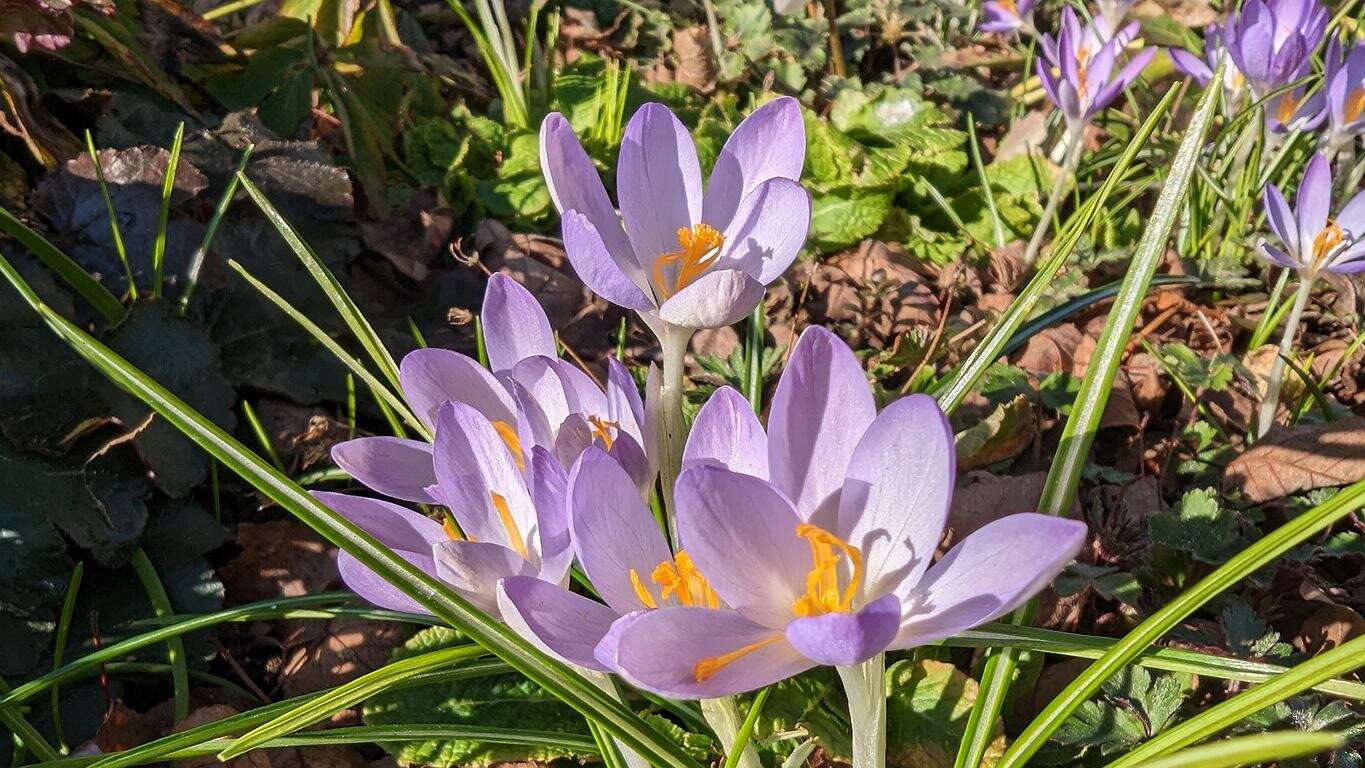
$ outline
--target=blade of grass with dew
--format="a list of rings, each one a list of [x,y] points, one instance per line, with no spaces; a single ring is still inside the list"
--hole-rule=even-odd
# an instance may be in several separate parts
[[[997,768],[1016,768],[1023,765],[1046,741],[1050,735],[1106,681],[1181,622],[1226,589],[1365,505],[1365,479],[1343,489],[1326,501],[1302,513],[1241,551],[1207,576],[1169,601],[1117,642],[1062,690],[1019,735],[997,764]]]
[[[152,295],[158,298],[162,295],[162,282],[164,270],[164,260],[169,211],[184,138],[185,124],[182,120],[179,125],[173,139],[161,192],[161,197],[157,231],[155,236],[151,260],[153,276]]]
[[[1283,765],[1294,758],[1307,757],[1341,747],[1347,742],[1342,734],[1318,732],[1283,731],[1244,736],[1185,750],[1143,764],[1143,768],[1232,768],[1273,763]]]
[[[61,667],[66,645],[84,570],[84,560],[77,562],[69,579],[57,625],[52,653],[54,670]],[[54,685],[51,691],[50,702],[53,730],[56,736],[59,749],[63,754],[69,751],[60,710],[60,695],[58,686]]]
[[[138,292],[130,260],[128,256],[121,229],[104,174],[96,146],[91,131],[85,130],[85,137],[87,152],[92,164],[96,179],[105,207],[111,235],[117,255],[124,270],[128,285],[128,297],[133,300],[138,299]]]
[[[1049,289],[1055,276],[1083,236],[1090,221],[1098,214],[1107,198],[1120,183],[1166,111],[1172,107],[1179,88],[1173,85],[1140,127],[1109,175],[1090,199],[1072,218],[1067,227],[1053,244],[1048,258],[1041,262],[1034,276],[1011,305],[964,361],[951,372],[936,389],[934,394],[941,408],[951,414],[995,361],[1014,333],[1031,315],[1035,307]]]
[[[1067,420],[1038,505],[1039,513],[1064,516],[1077,496],[1081,476],[1129,340],[1153,276],[1164,255],[1167,241],[1182,208],[1223,89],[1207,88],[1203,94],[1179,144],[1165,180],[1099,338]],[[956,768],[977,768],[992,740],[995,721],[1003,708],[1017,665],[1017,654],[1011,648],[989,652],[956,763]],[[1012,623],[1025,624],[1036,601],[1030,601],[1011,616]],[[1220,82],[1225,62],[1215,74],[1212,82]],[[1007,768],[1003,760],[997,768]]]
[[[362,564],[415,600],[419,605],[492,652],[555,697],[599,724],[659,768],[698,768],[698,764],[677,745],[639,718],[634,712],[563,663],[545,653],[456,593],[448,585],[429,575],[326,506],[218,427],[122,358],[42,303],[6,258],[0,257],[0,272],[59,337],[118,386],[133,394],[252,486],[351,555]]]
[[[1121,285],[1119,280],[1076,297],[1052,309],[1020,327],[1009,340],[1001,351],[1001,355],[1008,355],[1024,346],[1030,338],[1066,318],[1117,294]],[[1154,287],[1177,286],[1188,286],[1195,287],[1207,284],[1196,276],[1186,275],[1160,275],[1154,277],[1150,285]]]
[[[427,439],[431,440],[431,433],[417,418],[408,407],[388,386],[383,383],[308,317],[291,305],[288,301],[255,277],[247,269],[234,259],[228,259],[228,266],[258,292],[283,312],[337,358],[347,369],[366,383],[376,397],[391,407],[402,420]]]
[[[187,312],[190,301],[197,284],[202,266],[219,227],[234,198],[239,185],[239,175],[244,173],[254,150],[254,145],[248,144],[241,155],[234,173],[228,180],[227,186],[217,203],[203,238],[191,257],[186,276],[186,284],[178,300],[178,311],[182,316]]]
[[[189,715],[189,679],[185,651],[181,638],[177,636],[167,639],[167,659],[172,671],[173,697],[173,723],[178,723]],[[156,570],[142,548],[138,547],[133,551],[130,562],[153,608],[155,614],[160,617],[170,616],[174,613],[167,594]]]
[[[1186,720],[1166,729],[1109,764],[1106,768],[1132,768],[1153,759],[1208,739],[1230,726],[1281,701],[1304,691],[1326,679],[1365,666],[1365,636],[1359,636],[1300,664],[1273,679],[1244,691]]]
[[[365,319],[359,308],[344,290],[333,274],[255,184],[251,182],[243,171],[235,175],[243,188],[285,240],[365,349],[384,377],[395,390],[401,390],[397,364],[370,323]]]
[[[122,320],[126,313],[124,306],[107,288],[96,280],[78,264],[47,240],[26,225],[6,209],[0,206],[0,230],[14,238],[89,303],[108,324],[115,324]]]

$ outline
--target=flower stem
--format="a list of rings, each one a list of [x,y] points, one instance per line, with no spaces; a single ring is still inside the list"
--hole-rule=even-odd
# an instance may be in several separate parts
[[[1062,140],[1066,147],[1059,176],[1052,188],[1039,221],[1021,259],[1025,267],[1033,265],[1041,248],[1043,239],[1049,230],[1065,190],[1066,181],[1076,172],[1083,152],[1084,142],[1082,136],[1082,129],[1073,130],[1069,129]]]
[[[700,701],[702,715],[718,738],[724,748],[723,752],[728,754],[738,735],[742,721],[733,698],[725,697],[713,699],[704,699]],[[755,748],[751,742],[745,745],[738,763],[739,768],[762,768]]]
[[[1312,288],[1316,275],[1311,271],[1301,275],[1301,280],[1295,299],[1285,323],[1284,333],[1279,344],[1278,353],[1272,364],[1265,392],[1257,418],[1257,438],[1263,437],[1274,424],[1285,367],[1285,359],[1290,353],[1303,312],[1310,297]]]
[[[673,496],[674,485],[681,471],[681,462],[687,435],[687,428],[683,411],[684,361],[693,330],[666,325],[659,335],[663,354],[663,364],[658,427],[657,432],[660,474],[668,533],[675,552],[679,546],[676,522],[676,508]]]
[[[582,669],[583,675],[601,690],[619,701],[624,701],[613,679],[605,674],[589,670]],[[627,768],[649,768],[649,764],[644,758],[617,739],[604,734],[605,738],[611,739],[615,744],[625,762]]]
[[[886,756],[886,715],[885,660],[884,653],[880,653],[858,666],[837,668],[849,702],[849,712],[852,729],[852,768],[885,768]]]

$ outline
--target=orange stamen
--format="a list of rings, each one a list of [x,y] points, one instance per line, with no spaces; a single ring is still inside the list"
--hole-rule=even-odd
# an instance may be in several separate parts
[[[515,427],[502,420],[494,420],[491,424],[510,452],[518,469],[524,471],[525,467],[524,455],[520,439]]]
[[[658,606],[657,602],[639,575],[638,571],[632,567],[629,573],[633,589],[637,597],[646,608],[655,610]]]
[[[808,540],[812,557],[812,567],[806,578],[806,593],[793,602],[792,610],[797,617],[818,616],[833,612],[849,612],[862,582],[863,564],[860,550],[850,545],[824,529],[809,523],[802,523],[795,528],[797,536]],[[845,557],[851,563],[852,571],[849,581],[841,593],[838,582],[838,566]]]
[[[1365,86],[1354,90],[1345,104],[1345,121],[1352,122],[1358,119],[1365,111]]]
[[[703,659],[695,664],[693,672],[694,681],[700,683],[711,677],[725,667],[741,658],[776,642],[782,638],[782,634],[775,634],[770,637],[742,647],[728,653]]]
[[[508,538],[510,547],[524,559],[529,559],[529,553],[525,542],[511,513],[506,500],[502,495],[490,491],[491,498]]]
[[[680,228],[677,234],[680,250],[660,257],[656,260],[653,270],[654,283],[665,300],[689,285],[712,265],[719,256],[724,240],[723,234],[707,224],[698,224],[693,227]],[[677,271],[671,286],[664,273],[665,267],[677,264]]]
[[[447,514],[442,521],[442,528],[444,532],[450,540],[460,541],[464,538],[455,525],[453,519]]]
[[[596,438],[601,440],[606,450],[611,451],[615,439],[611,430],[615,429],[619,429],[619,423],[615,421],[606,420],[596,416],[589,416],[587,420],[591,426],[593,434]]]
[[[679,603],[685,606],[701,606],[715,609],[719,607],[718,597],[688,554],[680,550],[671,561],[666,560],[657,565],[651,575],[651,580],[661,588],[660,599],[665,602],[675,595]]]
[[[1333,220],[1329,219],[1325,227],[1315,236],[1313,244],[1313,255],[1315,261],[1321,263],[1333,254],[1334,250],[1345,240],[1345,234],[1342,228]]]

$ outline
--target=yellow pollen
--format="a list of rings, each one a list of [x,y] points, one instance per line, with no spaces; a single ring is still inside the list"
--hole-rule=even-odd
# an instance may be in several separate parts
[[[496,420],[491,422],[491,424],[510,452],[518,469],[525,471],[525,461],[521,442],[516,430],[513,426],[504,421]]]
[[[658,606],[657,602],[639,575],[638,571],[632,567],[629,572],[631,583],[637,597],[646,608],[655,610]]]
[[[700,606],[714,609],[719,607],[719,598],[686,552],[680,550],[671,561],[666,560],[660,563],[651,574],[651,580],[661,588],[660,595],[661,601],[666,601],[676,595],[678,602],[685,606]]]
[[[1280,123],[1287,124],[1293,117],[1298,107],[1298,100],[1291,94],[1286,93],[1280,99],[1277,111],[1277,118]]]
[[[505,497],[495,492],[490,491],[491,498],[508,538],[510,547],[524,559],[530,559],[526,544],[510,511]]]
[[[722,233],[707,224],[698,224],[693,227],[681,227],[677,233],[680,250],[660,257],[656,260],[653,270],[654,282],[662,295],[666,299],[689,285],[712,265],[719,256],[724,240]],[[665,267],[677,264],[677,271],[671,285],[664,274]]]
[[[589,416],[587,419],[591,426],[593,434],[596,438],[601,440],[606,450],[611,451],[615,439],[612,433],[611,429],[619,429],[619,423],[611,420],[606,420],[596,416]]]
[[[796,535],[807,540],[811,549],[812,567],[806,578],[806,593],[793,603],[792,610],[797,617],[818,616],[833,612],[850,612],[854,600],[861,585],[863,573],[862,555],[859,549],[850,545],[824,529],[809,523],[802,523],[796,527]],[[842,593],[839,588],[838,566],[845,557],[852,565],[852,574]]]
[[[742,647],[728,653],[703,659],[695,664],[693,672],[694,681],[700,683],[711,677],[725,667],[744,656],[768,646],[782,638],[782,634],[776,634],[770,637]]]
[[[453,520],[449,515],[446,515],[442,522],[442,529],[449,539],[457,541],[464,538],[456,527]]]
[[[1017,17],[1019,14],[1017,4],[1015,0],[999,0],[1001,6],[1007,10],[1011,14]]]
[[[1313,243],[1313,254],[1315,262],[1321,262],[1331,255],[1336,248],[1345,240],[1344,230],[1333,220],[1329,219],[1326,225],[1316,236]]]
[[[1360,118],[1365,111],[1365,87],[1361,87],[1352,92],[1345,105],[1345,121],[1352,122]]]

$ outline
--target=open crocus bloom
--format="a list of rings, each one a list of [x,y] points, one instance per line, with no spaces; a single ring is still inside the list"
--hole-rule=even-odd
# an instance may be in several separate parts
[[[1032,32],[1033,11],[1038,0],[989,0],[982,5],[984,19],[978,26],[981,31],[1007,35],[1011,35],[1023,31]]]
[[[869,385],[852,351],[829,332],[814,326],[803,333],[777,388],[767,435],[746,402],[731,389],[719,390],[697,416],[675,493],[681,542],[700,585],[691,604],[633,613],[617,621],[598,656],[608,654],[623,677],[640,687],[677,698],[712,698],[761,687],[817,665],[853,666],[888,648],[907,648],[935,641],[1006,614],[1038,591],[1076,555],[1086,534],[1082,523],[1036,514],[1005,516],[973,533],[931,566],[946,521],[955,475],[954,437],[933,399],[915,395],[894,402],[878,415]]]
[[[1327,141],[1329,146],[1340,148],[1344,147],[1357,136],[1365,132],[1365,45],[1354,43],[1348,50],[1344,41],[1338,35],[1329,45],[1325,60],[1324,83],[1324,93],[1330,129]]]
[[[1037,62],[1037,71],[1045,91],[1051,100],[1061,111],[1073,136],[1078,136],[1080,130],[1134,81],[1156,53],[1156,49],[1146,48],[1139,52],[1123,67],[1116,72],[1115,66],[1126,45],[1135,38],[1137,30],[1136,22],[1105,39],[1094,27],[1083,27],[1074,11],[1067,6],[1062,13],[1061,31],[1055,39],[1047,35],[1042,36],[1042,55]]]
[[[547,450],[537,446],[531,453],[535,482],[530,485],[497,431],[481,413],[468,404],[450,402],[439,411],[434,449],[436,484],[427,492],[447,506],[462,532],[393,503],[326,491],[314,493],[320,500],[422,570],[446,582],[481,609],[497,616],[497,583],[503,576],[524,575],[559,584],[565,580],[572,558],[564,510],[565,473]],[[426,612],[414,601],[344,551],[338,554],[338,567],[346,586],[370,603],[396,610]]]
[[[703,194],[701,170],[692,137],[675,115],[660,103],[646,104],[632,116],[625,130],[618,160],[616,186],[621,209],[619,218],[593,165],[564,116],[554,112],[543,121],[540,137],[541,163],[552,199],[562,216],[562,232],[567,256],[581,280],[603,298],[636,311],[659,333],[659,323],[691,329],[727,326],[748,314],[763,296],[764,288],[787,269],[804,243],[810,219],[810,197],[799,183],[805,151],[804,128],[798,102],[785,96],[766,103],[743,121],[725,143]]]
[[[1325,33],[1328,17],[1327,9],[1316,0],[1248,0],[1239,10],[1228,18],[1224,26],[1223,37],[1232,61],[1245,77],[1254,95],[1259,98],[1308,74],[1311,67],[1311,57]]]
[[[1273,184],[1267,186],[1264,198],[1268,222],[1283,246],[1283,250],[1261,240],[1258,250],[1273,263],[1310,277],[1322,271],[1344,274],[1365,272],[1365,192],[1359,192],[1337,212],[1335,217],[1331,216],[1332,194],[1332,178],[1329,160],[1322,154],[1317,152],[1310,161],[1301,180],[1293,211],[1279,188]]]
[[[618,361],[609,358],[606,392],[575,366],[558,358],[554,336],[545,313],[533,296],[512,278],[497,273],[488,280],[483,306],[484,332],[491,372],[473,359],[452,350],[433,348],[414,350],[400,363],[400,380],[404,397],[418,418],[429,427],[435,426],[437,412],[447,402],[462,402],[476,409],[501,437],[519,467],[527,469],[532,447],[542,447],[569,467],[585,446],[596,443],[605,447],[627,467],[642,490],[652,484],[654,471],[646,446],[644,407],[633,379]],[[374,491],[394,498],[421,503],[440,503],[426,490],[436,482],[430,442],[387,436],[355,438],[335,445],[331,454],[337,465]]]

